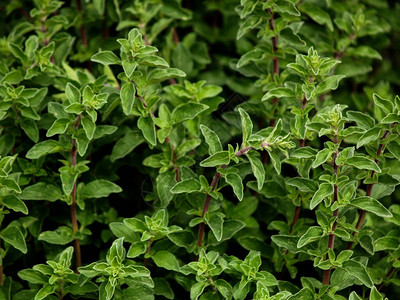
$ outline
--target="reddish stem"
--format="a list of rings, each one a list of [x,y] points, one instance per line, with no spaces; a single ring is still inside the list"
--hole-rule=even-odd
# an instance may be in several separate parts
[[[334,248],[335,235],[334,232],[337,227],[337,224],[336,219],[338,215],[338,209],[337,209],[332,213],[335,218],[330,235],[329,234],[328,247],[329,249],[333,250]],[[331,269],[327,269],[329,270],[324,270],[323,275],[323,285],[328,285],[330,281],[330,275]],[[334,174],[338,174],[338,167],[336,163],[336,159],[338,154],[338,150],[336,150],[333,157],[333,162]],[[333,200],[332,204],[336,202],[338,199],[338,187],[335,183],[334,188]],[[335,133],[334,142],[336,145],[337,143],[337,139]],[[328,259],[328,255],[327,253],[326,259]]]
[[[152,240],[150,239],[149,238],[148,243],[146,250],[145,255],[149,253],[151,249]],[[148,263],[148,258],[144,258],[144,266],[146,267]]]
[[[279,59],[276,55],[276,53],[278,50],[277,46],[278,40],[278,38],[275,34],[272,38],[273,53],[274,55],[273,59],[274,63],[273,70],[274,74],[277,75],[279,74]],[[274,14],[272,10],[272,9],[269,8],[267,12],[271,14],[271,18],[269,20],[269,26],[272,32],[273,30],[274,32],[274,17],[273,19]],[[277,99],[276,100],[277,102]]]
[[[87,49],[88,46],[87,36],[86,33],[86,29],[83,23],[82,24],[80,28],[80,32],[82,43]],[[81,13],[82,11],[82,9],[81,0],[76,0],[78,13]]]
[[[77,193],[77,179],[74,183],[72,193],[71,192],[72,201],[70,209],[71,211],[71,220],[73,232],[74,236],[78,232],[78,228],[77,215],[76,209],[77,203],[76,199]],[[75,251],[75,255],[76,263],[75,272],[79,274],[78,269],[81,265],[81,254],[80,243],[79,239],[75,238],[74,241]],[[71,159],[71,163],[73,167],[76,167],[77,152],[76,141],[74,138],[72,141]],[[78,128],[81,119],[81,115],[78,115],[78,116],[73,127],[74,131]]]
[[[201,247],[204,239],[205,224],[204,222],[199,225],[199,227],[197,245],[199,247]],[[211,195],[207,194],[203,207],[202,216],[203,219],[208,210],[211,199]],[[211,186],[211,191],[214,191],[221,176],[220,172],[216,172],[212,181]],[[254,148],[250,146],[242,149],[237,152],[236,152],[234,156],[237,157],[245,154],[249,151],[253,149]],[[220,167],[224,169],[227,167],[225,164]],[[261,143],[263,147],[269,145],[267,144]],[[198,257],[196,256],[195,261]]]
[[[365,217],[366,211],[362,210],[359,210],[360,213],[359,218],[357,221],[356,227],[357,231],[354,231],[352,235],[355,236],[361,228]],[[376,164],[380,164],[378,158],[382,153],[384,145],[380,144],[378,147],[377,152],[377,157],[375,160]],[[372,183],[367,185],[366,192],[366,196],[371,196],[374,183]],[[381,141],[387,138],[390,133],[390,130],[386,130],[384,134],[381,139]],[[351,250],[354,244],[354,242],[349,242],[346,248],[347,250]],[[372,171],[370,177],[371,178],[373,178],[375,171]],[[393,124],[390,125],[393,126]]]
[[[204,237],[205,224],[204,222],[200,224],[198,233],[198,237],[197,246],[200,247],[202,246]],[[203,219],[208,210],[211,199],[211,195],[209,194],[207,194],[204,204],[202,213],[202,217]],[[218,172],[217,171],[212,181],[211,186],[212,187],[211,191],[214,191],[219,180],[221,176],[222,175]],[[223,165],[221,168],[225,169],[227,165]]]
[[[296,206],[294,215],[290,228],[289,234],[291,234],[295,225],[297,222],[300,214],[301,208],[301,206]]]
[[[179,44],[180,42],[179,37],[175,28],[174,26],[172,29],[173,36],[173,40],[175,44]]]
[[[387,278],[388,278],[392,275],[395,270],[395,267],[392,266],[392,267],[385,276]],[[382,283],[378,286],[377,290],[380,291],[383,287],[385,283],[384,282],[383,280]]]

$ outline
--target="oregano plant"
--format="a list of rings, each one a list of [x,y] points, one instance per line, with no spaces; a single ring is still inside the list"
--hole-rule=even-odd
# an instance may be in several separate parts
[[[131,300],[174,299],[210,300],[225,299],[293,300],[297,299],[372,300],[397,299],[399,294],[400,222],[400,139],[399,57],[400,4],[391,0],[214,0],[198,1],[176,0],[74,0],[18,0],[0,2],[0,299],[10,300],[71,299]]]

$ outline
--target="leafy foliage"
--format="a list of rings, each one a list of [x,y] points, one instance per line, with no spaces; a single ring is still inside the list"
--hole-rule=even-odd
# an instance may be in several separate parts
[[[196,1],[176,0],[90,1],[19,0],[1,2],[0,34],[0,299],[201,299],[394,299],[400,292],[398,279],[400,207],[395,201],[399,198],[400,168],[400,98],[393,93],[398,90],[400,6],[396,1],[366,0],[303,0],[218,0]]]

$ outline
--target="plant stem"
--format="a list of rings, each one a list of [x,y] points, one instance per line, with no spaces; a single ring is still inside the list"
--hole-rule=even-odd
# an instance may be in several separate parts
[[[276,75],[280,74],[279,73],[279,59],[276,55],[276,53],[278,50],[277,46],[278,40],[277,34],[272,37],[273,55],[274,53],[273,59],[274,63],[273,68],[273,73]],[[272,32],[273,30],[274,32],[274,17],[273,19],[274,14],[271,8],[270,7],[267,11],[271,14],[271,18],[269,20],[269,26]],[[274,101],[275,104],[277,101],[276,97],[273,101]]]
[[[334,232],[337,226],[337,222],[336,221],[338,214],[338,209],[337,209],[332,213],[335,218],[330,235],[329,236],[328,244],[328,248],[333,250],[334,248],[335,235]],[[328,285],[330,281],[330,273],[331,269],[327,269],[329,270],[324,270],[323,275],[323,285]],[[336,159],[338,155],[338,151],[336,148],[336,150],[333,157],[333,164],[334,174],[338,175],[338,167],[336,163]],[[332,204],[336,202],[338,199],[338,185],[336,184],[335,183],[334,188],[333,200]],[[336,135],[335,133],[334,142],[336,146],[338,142],[337,139],[337,134]],[[326,259],[328,259],[328,255],[327,253]]]
[[[78,226],[76,209],[77,203],[76,199],[77,193],[77,179],[74,183],[72,193],[71,192],[72,201],[70,209],[71,209],[71,220],[73,232],[75,236],[78,231]],[[74,241],[75,251],[75,255],[76,263],[75,272],[79,274],[78,269],[81,265],[81,254],[80,243],[79,239],[75,238]],[[71,163],[74,168],[76,167],[77,150],[76,143],[76,139],[73,139],[72,142],[71,159]],[[73,126],[74,131],[78,128],[81,119],[81,115],[78,115],[75,122],[74,127]]]
[[[80,27],[80,32],[82,43],[87,49],[88,46],[87,36],[86,33],[86,29],[83,23],[82,24]],[[77,8],[79,15],[82,11],[82,9],[81,0],[76,0]]]
[[[290,228],[289,234],[291,234],[296,223],[297,223],[300,213],[301,209],[301,204],[300,206],[296,206],[294,215],[292,221]]]
[[[361,228],[364,220],[365,219],[366,211],[364,210],[359,210],[360,216],[359,214],[359,219],[357,220],[356,227],[357,231],[354,231],[352,235],[355,236]],[[376,164],[380,164],[378,159],[380,155],[381,156],[383,150],[384,144],[379,144],[377,151],[377,157],[375,160]],[[371,183],[367,185],[366,192],[366,196],[370,197],[371,196],[374,183]],[[390,130],[386,130],[384,134],[381,139],[381,141],[387,138],[390,133]],[[354,244],[354,242],[349,242],[346,248],[347,250],[351,250]],[[375,171],[372,171],[370,177],[371,178],[373,178]],[[392,128],[393,124],[391,124]]]
[[[62,282],[61,281],[61,286],[58,292],[58,299],[61,300],[63,299],[63,287],[64,283]]]
[[[388,278],[392,275],[395,270],[395,268],[393,265],[392,267],[385,276],[387,278]],[[384,282],[383,280],[382,283],[378,286],[377,290],[380,291],[383,287],[385,283]]]
[[[292,220],[289,233],[291,234],[293,230],[294,226],[297,222],[301,211],[301,204],[300,206],[296,206],[294,216]],[[307,101],[306,97],[304,95],[302,102],[302,104],[301,109],[304,111]],[[301,139],[299,144],[300,148],[304,147],[305,145],[305,139]]]
[[[151,249],[152,240],[150,239],[149,238],[148,243],[146,250],[145,255],[149,253]],[[143,262],[145,267],[147,266],[148,262],[148,258],[144,258],[144,262]]]
[[[180,180],[180,176],[179,167],[176,166],[177,156],[176,151],[169,137],[166,137],[165,141],[169,143],[171,148],[172,154],[172,162],[174,166],[174,170],[176,174],[176,181],[179,182]]]
[[[202,222],[199,227],[197,245],[199,247],[201,247],[203,243],[205,227],[205,223],[203,222]],[[209,194],[207,194],[204,204],[202,213],[202,217],[203,219],[208,210],[211,199],[211,195]],[[218,172],[217,171],[212,181],[211,186],[212,187],[211,191],[214,191],[219,180],[221,176],[222,175]],[[225,169],[226,167],[226,165],[222,165],[221,168]]]
[[[203,221],[199,226],[197,245],[199,247],[201,247],[203,243],[204,238],[205,224]],[[203,207],[202,213],[202,217],[203,219],[208,210],[211,199],[211,195],[207,194]],[[212,181],[211,186],[211,191],[214,191],[221,176],[220,172],[216,172]],[[237,157],[245,154],[249,151],[253,149],[254,148],[250,146],[242,149],[237,152],[236,152],[234,156]],[[220,167],[224,169],[228,166],[224,164]],[[263,147],[268,146],[268,144],[264,144],[264,141],[262,144]],[[196,259],[197,261],[197,257],[196,255]]]

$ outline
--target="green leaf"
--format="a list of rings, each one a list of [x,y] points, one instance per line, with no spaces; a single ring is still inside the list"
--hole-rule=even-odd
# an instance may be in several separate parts
[[[25,241],[25,239],[21,231],[18,227],[14,226],[11,224],[4,229],[0,232],[0,236],[3,240],[11,245],[18,250],[25,254],[27,253],[27,247]]]
[[[217,240],[217,241],[221,241],[223,236],[223,228],[224,220],[221,213],[211,213],[210,217],[208,218],[207,223],[214,235]]]
[[[47,137],[49,137],[53,136],[57,134],[64,134],[71,122],[69,119],[66,119],[62,118],[60,119],[56,119],[52,125],[49,129],[46,134]]]
[[[261,161],[258,156],[258,155],[255,154],[258,152],[251,151],[246,154],[249,160],[251,165],[252,171],[257,180],[257,186],[258,190],[261,190],[264,184],[265,178],[265,170],[263,165]]]
[[[127,257],[130,258],[134,258],[146,252],[146,245],[144,242],[140,241],[135,241],[137,242],[133,242],[129,249],[127,253]]]
[[[100,51],[91,57],[91,59],[92,61],[100,63],[104,65],[119,64],[120,64],[120,60],[113,52],[109,51]]]
[[[344,262],[343,263],[343,269],[350,273],[352,275],[359,279],[363,284],[372,289],[373,283],[366,269],[360,262],[353,260],[348,260]]]
[[[382,60],[382,57],[380,53],[374,49],[368,46],[364,45],[362,45],[354,48],[352,47],[348,47],[350,48],[346,49],[346,55],[353,56],[370,58],[375,59]]]
[[[153,280],[155,285],[154,290],[154,294],[157,295],[163,296],[168,299],[174,299],[174,293],[169,284],[166,278],[154,278]]]
[[[237,63],[236,66],[236,68],[240,68],[250,63],[250,62],[257,61],[261,59],[262,59],[264,52],[260,49],[256,48],[249,51],[243,55],[241,57]]]
[[[35,296],[34,300],[40,300],[44,299],[48,296],[54,293],[56,288],[56,285],[45,284],[38,292]]]
[[[279,176],[281,172],[281,160],[278,155],[275,151],[271,151],[267,150],[270,157],[275,170]]]
[[[167,62],[161,57],[153,55],[149,56],[146,56],[142,58],[138,61],[139,65],[141,65],[153,67],[161,67],[168,68],[169,66]]]
[[[392,217],[392,213],[383,206],[379,201],[374,199],[374,198],[366,196],[361,196],[363,197],[358,197],[352,200],[351,199],[350,205],[351,205],[358,208],[375,214],[381,217],[388,217],[386,218]]]
[[[377,251],[396,250],[399,248],[400,244],[400,242],[398,238],[397,237],[385,236],[380,238],[379,238],[374,241],[374,250]]]
[[[235,173],[230,173],[225,176],[225,181],[230,185],[231,185],[235,194],[239,200],[240,202],[243,198],[243,185],[241,177],[237,174]]]
[[[124,157],[134,150],[138,145],[142,144],[145,140],[142,134],[138,131],[130,131],[117,141],[114,146],[110,157],[111,162],[117,161],[116,160]]]
[[[45,231],[39,234],[38,240],[41,240],[51,244],[61,245],[65,245],[69,243],[74,240],[74,238],[73,233],[71,228],[65,226],[61,226],[54,231]]]
[[[391,113],[387,115],[381,120],[382,125],[383,124],[389,124],[396,123],[400,123],[400,115],[393,113]]]
[[[222,92],[222,88],[219,86],[212,85],[208,85],[201,88],[196,97],[197,101],[200,101],[207,98],[211,98],[216,96]]]
[[[171,193],[175,194],[184,193],[191,193],[197,191],[198,191],[201,189],[201,185],[199,181],[196,179],[192,179],[194,178],[191,179],[183,180],[174,185],[171,189]]]
[[[302,159],[300,158],[314,158],[318,151],[308,146],[306,146],[297,149],[290,154],[291,157]]]
[[[308,228],[307,232],[300,237],[297,244],[297,248],[300,248],[307,244],[320,239],[323,235],[323,230],[321,227],[317,226],[313,226],[309,228]]]
[[[253,124],[251,119],[247,112],[241,108],[239,108],[239,112],[241,119],[242,130],[243,138],[243,142],[245,142],[248,140],[252,133],[253,128]]]
[[[50,184],[43,182],[39,182],[37,183],[29,186],[25,188],[20,196],[21,199],[26,200],[42,200],[49,201],[53,202],[59,199],[61,199],[61,192],[58,186],[51,184]]]
[[[161,207],[165,207],[169,204],[173,197],[173,195],[170,191],[171,189],[175,184],[176,183],[175,178],[175,174],[171,172],[165,172],[160,174],[156,177],[156,181],[157,193],[159,198],[161,202]]]
[[[332,184],[328,183],[323,183],[319,185],[319,189],[318,190],[314,195],[311,200],[310,205],[310,209],[312,210],[316,207],[326,198],[333,194],[334,190],[334,188]]]
[[[389,142],[386,146],[390,153],[394,155],[398,161],[399,159],[400,161],[400,146],[398,142],[394,140],[394,141]]]
[[[141,116],[139,117],[137,125],[138,127],[142,132],[145,139],[153,146],[157,145],[155,126],[153,118],[149,115],[145,117]]]
[[[96,128],[96,124],[94,123],[90,117],[85,116],[81,118],[81,123],[85,132],[86,136],[87,136],[88,140],[92,140],[93,138],[94,133]]]
[[[371,170],[379,173],[382,171],[381,170],[375,161],[364,156],[353,156],[349,158],[348,158],[346,163],[359,169]]]
[[[386,115],[393,112],[393,105],[391,101],[384,99],[375,93],[371,96],[373,96],[373,100],[376,106],[377,106],[382,109],[382,110],[385,114]]]
[[[219,152],[223,150],[220,140],[217,134],[205,125],[201,124],[200,127],[201,130],[209,149],[209,154],[212,155],[217,152]]]
[[[29,159],[37,159],[48,154],[64,151],[64,149],[59,142],[58,142],[54,140],[45,140],[47,141],[40,142],[35,145],[27,152],[26,157]]]
[[[80,197],[85,198],[83,199],[92,198],[103,198],[107,197],[112,193],[118,193],[122,192],[122,190],[119,186],[112,182],[107,180],[101,179],[92,181],[88,184],[84,185],[84,186],[80,192]]]
[[[198,282],[191,286],[190,291],[190,299],[193,300],[197,300],[199,297],[203,292],[206,286],[207,287],[209,285],[208,281],[204,281],[206,282]]]
[[[10,72],[4,75],[4,76],[0,82],[5,82],[14,85],[19,84],[23,79],[24,78],[20,70],[14,70]]]
[[[64,167],[59,168],[59,171],[62,184],[62,188],[63,190],[66,195],[70,195],[72,191],[74,184],[76,181],[79,174],[78,173],[75,168],[71,166],[71,167],[64,166]]]
[[[120,92],[121,102],[121,106],[122,104],[123,111],[126,115],[130,115],[132,110],[135,99],[135,94],[136,92],[134,84],[131,82],[130,82],[123,84],[123,85]]]
[[[312,168],[315,168],[324,163],[329,159],[332,154],[332,150],[328,149],[329,148],[325,148],[321,150],[317,153],[315,160],[313,161]]]
[[[37,143],[39,140],[39,132],[38,128],[36,124],[33,120],[25,118],[23,118],[20,122],[21,127],[29,138],[34,142]]]
[[[23,201],[22,201],[17,197],[14,195],[7,195],[1,199],[1,202],[9,209],[11,209],[15,211],[16,212],[21,212],[25,214],[28,214],[28,210],[26,206]]]
[[[369,300],[384,300],[384,298],[380,292],[379,292],[375,286],[373,286],[370,293]],[[385,299],[387,299],[386,297]]]
[[[229,158],[229,152],[227,151],[221,151],[215,153],[206,159],[201,162],[200,161],[200,166],[205,167],[211,167],[220,166],[224,164],[229,164],[230,159]]]
[[[185,103],[177,106],[172,112],[172,119],[173,123],[177,123],[193,119],[199,114],[204,111],[208,108],[208,106],[200,103],[190,102],[189,103]]]
[[[67,98],[70,102],[71,103],[80,103],[81,101],[81,94],[78,88],[77,88],[73,85],[70,83],[68,83],[65,90]]]
[[[147,84],[149,85],[161,82],[170,78],[185,77],[186,77],[186,74],[182,71],[178,69],[173,68],[169,68],[167,69],[156,69],[152,71],[148,74],[147,80]]]
[[[295,97],[295,93],[290,88],[282,87],[278,87],[270,90],[263,96],[262,101],[266,101],[270,99],[277,98],[279,98],[278,99],[283,97],[288,98],[293,98]]]
[[[48,283],[49,279],[49,278],[40,272],[36,270],[29,269],[25,269],[18,272],[18,276],[22,279],[29,282],[30,283],[34,284],[38,284],[42,285]]]
[[[340,81],[346,76],[342,75],[333,75],[331,76],[330,76],[326,79],[320,83],[318,85],[315,91],[315,96],[318,96],[326,93],[332,90],[336,90],[338,86]]]
[[[321,25],[326,25],[331,32],[335,31],[334,30],[332,22],[330,17],[329,14],[322,9],[318,6],[310,3],[304,3],[299,7],[300,11],[310,16],[310,18],[314,20],[316,22]]]
[[[286,0],[279,2],[279,5],[277,5],[273,8],[277,9],[275,10],[281,13],[286,13],[295,16],[300,16],[300,12],[297,9],[294,3],[290,1]]]
[[[356,122],[358,126],[368,130],[375,127],[375,120],[370,116],[364,113],[356,111],[347,111],[346,114],[349,119]]]
[[[374,142],[379,139],[380,135],[380,128],[375,127],[368,130],[358,139],[357,144],[357,148],[361,148],[360,147],[369,143],[372,141],[374,141]]]
[[[165,269],[178,272],[180,269],[179,263],[176,257],[171,253],[167,251],[157,251],[152,257],[153,260],[157,266]]]
[[[289,235],[275,235],[271,236],[272,241],[277,245],[282,248],[284,248],[291,252],[291,253],[295,253],[299,252],[299,249],[297,247],[298,237]]]
[[[295,178],[290,178],[286,180],[286,184],[297,187],[301,192],[311,192],[313,193],[317,191],[319,187],[317,182],[313,180],[305,178],[299,177],[293,177]]]

